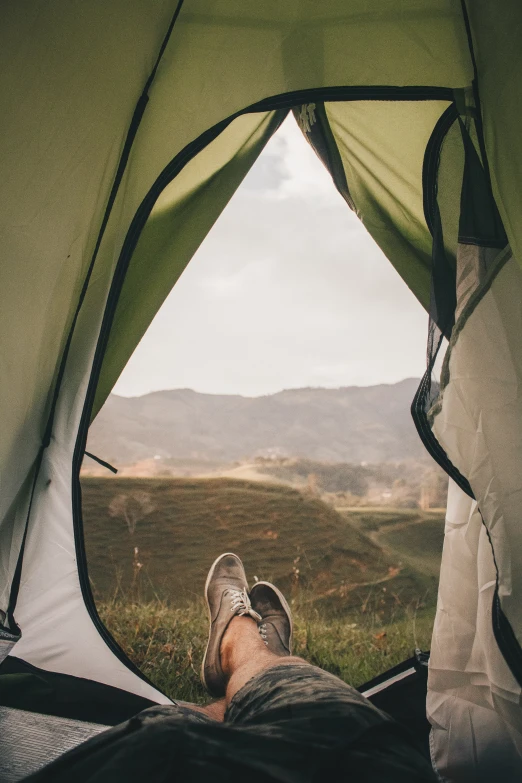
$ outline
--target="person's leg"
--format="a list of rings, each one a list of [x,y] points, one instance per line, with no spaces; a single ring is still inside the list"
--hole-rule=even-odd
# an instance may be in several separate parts
[[[403,783],[434,780],[429,761],[420,753],[403,729],[350,686],[334,676],[291,654],[292,625],[289,606],[276,588],[266,582],[255,597],[252,590],[252,607],[263,616],[259,625],[249,617],[235,617],[229,622],[220,644],[221,667],[226,684],[227,709],[224,726],[236,727],[242,732],[241,741],[249,746],[252,765],[269,754],[275,767],[293,781],[329,779],[372,782],[378,779]],[[269,622],[269,628],[261,636],[258,630]]]
[[[185,708],[202,714],[216,721],[223,722],[225,713],[227,706],[226,698],[223,698],[205,705],[197,705],[193,703],[176,701],[174,703]]]
[[[239,616],[233,618],[227,628],[223,637],[220,649],[222,669],[227,679],[226,694],[226,704],[228,705],[234,696],[248,681],[261,672],[275,666],[299,664],[307,665],[303,659],[293,656],[279,657],[268,650],[260,636],[257,623],[249,617]]]
[[[428,761],[417,752],[396,724],[338,678],[287,654],[283,659],[265,646],[270,634],[260,637],[255,617],[262,626],[262,617],[249,600],[242,566],[237,556],[226,554],[214,563],[206,589],[210,620],[209,640],[202,669],[203,680],[212,695],[226,697],[227,710],[224,722],[209,718],[208,707],[197,710],[183,703],[149,708],[126,723],[98,735],[31,778],[31,783],[111,783],[115,781],[167,783],[177,780],[205,783],[210,780],[222,783],[246,779],[254,783],[317,783],[326,779],[349,783],[374,783],[377,779],[393,783],[433,783],[434,778]],[[291,651],[284,624],[278,626],[284,638],[284,650]],[[211,710],[222,710],[223,701],[211,706]]]

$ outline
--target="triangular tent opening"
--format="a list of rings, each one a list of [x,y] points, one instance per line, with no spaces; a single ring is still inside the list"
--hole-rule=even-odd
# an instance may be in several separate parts
[[[334,291],[338,290],[342,310],[349,311],[361,300],[361,280],[350,268],[365,265],[362,280],[403,289],[402,304],[409,300],[419,316],[419,342],[425,342],[425,314],[341,197],[291,114],[270,142],[290,147],[305,166],[304,179],[317,185],[286,199],[287,185],[293,194],[298,184],[279,169],[284,159],[278,154],[267,175],[278,172],[284,185],[259,191],[245,180],[160,310],[150,331],[136,350],[114,389],[131,380],[131,398],[112,396],[91,425],[82,472],[82,501],[87,568],[100,616],[133,661],[171,698],[193,700],[201,696],[197,685],[185,682],[186,644],[196,658],[195,619],[189,631],[175,611],[187,609],[195,618],[207,571],[207,553],[233,550],[242,557],[249,573],[275,581],[292,600],[293,616],[315,618],[317,614],[344,613],[345,639],[321,659],[325,643],[311,643],[311,659],[382,701],[388,678],[379,676],[391,668],[396,689],[400,681],[403,694],[386,707],[419,735],[427,754],[429,726],[425,718],[426,660],[420,653],[402,664],[406,654],[429,649],[438,574],[410,571],[399,554],[386,556],[359,528],[371,511],[345,519],[338,511],[285,486],[265,486],[279,465],[259,467],[263,482],[255,484],[255,466],[247,465],[246,483],[229,474],[234,459],[255,462],[256,447],[250,405],[259,405],[259,425],[270,427],[280,403],[297,431],[308,396],[329,395],[326,389],[301,389],[264,397],[197,393],[171,379],[172,365],[187,362],[197,376],[220,386],[232,375],[239,384],[258,364],[260,382],[270,362],[284,359],[308,374],[314,361],[326,361],[319,337],[314,358],[306,356],[322,316],[330,313]],[[409,409],[416,381],[404,381],[403,408],[396,416],[411,435],[404,453],[427,461],[416,466],[416,474],[438,477],[415,432]],[[350,334],[384,317],[367,301],[354,316],[336,322]],[[440,565],[443,512],[426,514],[422,532],[439,530],[431,551]],[[350,453],[350,436],[330,425],[330,446]],[[343,338],[336,346],[344,363],[365,350]],[[386,457],[357,456],[352,443],[352,457],[324,457],[326,462],[386,461]],[[248,174],[255,181],[271,157],[268,145]],[[152,383],[159,389],[181,388],[134,397],[137,391],[150,389],[151,379],[143,377],[143,362],[154,373]],[[341,406],[336,424],[357,427],[353,410]],[[91,459],[100,454],[119,469],[117,480]],[[360,466],[336,465],[347,473],[372,474],[365,462]],[[404,466],[382,466],[390,474],[389,485],[406,471]],[[372,653],[348,655],[364,639]],[[403,511],[403,526],[422,517],[415,512]],[[222,282],[216,302],[208,293],[208,286]],[[392,303],[388,312],[401,321],[400,305]],[[137,636],[151,640],[145,657]],[[337,243],[326,233],[340,223]],[[422,366],[423,348],[418,344],[417,365]],[[241,288],[227,285],[240,274]],[[153,631],[156,616],[163,618],[157,633]],[[406,637],[399,656],[393,647]],[[237,227],[237,219],[248,220],[248,227]],[[403,637],[393,628],[402,621]],[[148,662],[161,655],[156,669]],[[313,626],[309,637],[314,640],[319,632]],[[413,694],[404,710],[406,691]],[[196,356],[188,358],[187,341]],[[335,395],[357,390],[330,390]],[[384,511],[383,520],[398,520]],[[183,671],[175,685],[174,671]],[[264,340],[266,353],[257,354]],[[377,673],[378,682],[365,683]],[[267,286],[261,288],[261,269]],[[233,320],[234,332],[225,333]],[[215,471],[226,470],[224,480]],[[257,328],[264,337],[256,342]]]

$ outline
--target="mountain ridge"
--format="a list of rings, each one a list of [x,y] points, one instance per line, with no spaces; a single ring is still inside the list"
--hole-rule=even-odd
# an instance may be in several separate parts
[[[166,459],[196,459],[228,462],[259,456],[303,457],[330,462],[395,462],[423,457],[423,448],[411,419],[410,406],[419,381],[409,378],[394,384],[340,387],[336,389],[313,387],[283,390],[274,394],[257,397],[206,394],[189,389],[162,390],[135,397],[111,395],[90,429],[87,450],[115,464],[128,464],[155,457]]]

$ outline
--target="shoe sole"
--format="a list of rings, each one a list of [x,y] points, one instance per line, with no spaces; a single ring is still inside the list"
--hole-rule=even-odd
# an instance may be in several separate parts
[[[265,581],[257,581],[253,587],[256,585],[263,585],[267,586],[273,590],[277,595],[289,619],[290,623],[290,635],[289,639],[290,655],[293,655],[293,623],[292,614],[290,608],[286,599],[280,590],[272,583]]]
[[[216,558],[209,571],[206,579],[204,592],[209,622],[209,633],[206,647],[201,666],[201,680],[204,687],[208,690],[204,674],[204,669],[212,632],[212,621],[210,605],[208,598],[208,587],[213,577],[216,566],[225,556],[232,556],[237,558],[241,562],[240,558],[234,553],[228,552],[222,554]]]

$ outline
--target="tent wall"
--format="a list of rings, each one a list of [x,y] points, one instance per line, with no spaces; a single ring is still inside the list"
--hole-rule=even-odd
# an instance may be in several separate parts
[[[89,380],[83,369],[86,353],[93,351],[97,343],[99,325],[111,279],[111,269],[107,267],[94,276],[81,311],[72,342],[67,383],[63,386],[60,406],[57,411],[51,444],[45,451],[35,492],[33,524],[29,529],[16,616],[23,633],[15,652],[18,657],[48,671],[60,671],[115,686],[159,702],[169,701],[130,671],[127,664],[113,654],[120,652],[109,638],[111,650],[102,638],[87,578],[86,563],[78,552],[78,528],[82,525],[78,494],[73,499],[77,536],[72,525],[70,489],[74,482],[74,453],[81,458],[83,449],[75,450],[77,433]],[[130,269],[129,284],[121,301],[119,330],[113,332],[121,344],[129,335],[137,341],[141,336],[140,327],[144,322],[146,327],[187,260],[187,248],[201,236],[193,227],[207,229],[279,122],[281,114],[248,115],[240,118],[198,157],[189,162],[179,178],[163,193],[134,258],[136,265]],[[165,264],[152,272],[149,268],[151,248],[163,250],[168,260],[168,242],[177,242],[179,264]],[[134,321],[134,306],[138,295],[143,304],[141,320]],[[46,525],[37,525],[40,519],[46,519]],[[188,221],[192,213],[197,221]]]
[[[109,3],[101,14],[99,3],[53,1],[48,3],[3,3],[0,54],[0,111],[2,118],[0,145],[2,209],[0,213],[1,263],[0,351],[2,436],[0,443],[0,608],[4,609],[25,521],[33,469],[44,434],[52,391],[64,346],[91,258],[119,158],[136,103],[152,66],[172,13],[169,2],[156,2],[153,15],[148,0],[129,4],[123,0]]]
[[[435,418],[434,428],[449,457],[471,484],[491,540],[499,576],[499,599],[516,637],[522,643],[522,619],[520,615],[520,602],[522,598],[522,572],[517,563],[522,547],[522,529],[519,522],[519,511],[522,495],[522,358],[519,346],[522,333],[522,273],[509,249],[500,253],[492,278],[484,282],[485,293],[469,313],[465,308],[455,327],[455,339],[451,341],[448,365],[448,377],[443,389],[440,411]]]
[[[493,616],[496,588],[502,608],[516,637],[522,638],[520,611],[522,596],[520,507],[522,464],[522,366],[519,349],[522,332],[522,271],[508,249],[500,254],[494,277],[486,281],[471,312],[464,310],[455,328],[456,338],[452,341],[448,367],[449,377],[443,391],[441,407],[434,421],[434,431],[454,464],[469,480],[478,501],[473,501],[451,482],[437,612],[431,652],[428,698],[428,712],[433,728],[432,746],[434,761],[446,779],[488,781],[496,774],[507,780],[517,780],[522,773],[522,698],[520,685],[502,654],[493,631],[498,621]]]

